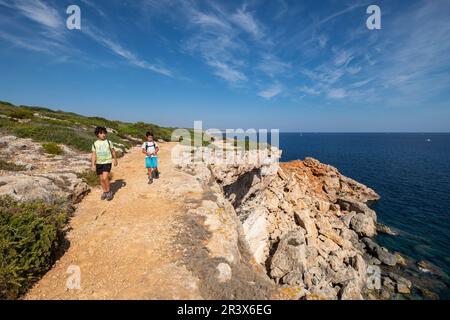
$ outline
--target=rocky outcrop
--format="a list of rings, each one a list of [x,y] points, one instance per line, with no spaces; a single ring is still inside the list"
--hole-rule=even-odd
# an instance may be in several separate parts
[[[187,194],[197,199],[183,202],[187,209],[188,221],[183,221],[185,231],[181,235],[179,242],[189,249],[183,262],[197,274],[201,275],[201,289],[204,295],[214,299],[271,299],[276,286],[268,277],[263,266],[257,263],[251,253],[251,249],[246,234],[246,226],[242,224],[232,204],[226,197],[221,186],[215,180],[210,166],[203,162],[193,163],[188,163],[178,159],[179,163],[178,167],[184,174],[188,173],[187,177],[183,177],[183,185],[174,185],[166,183],[166,189],[173,201],[178,201]],[[239,168],[231,168],[226,177],[239,176]],[[190,154],[189,147],[186,152]],[[173,160],[177,161],[176,156]]]
[[[42,149],[42,145],[29,139],[23,139],[12,136],[0,136],[0,159],[12,163],[19,165],[24,170],[18,171],[12,171],[0,170],[0,195],[8,195],[20,201],[30,201],[39,199],[50,202],[57,198],[63,198],[67,199],[72,203],[78,203],[89,190],[89,186],[76,175],[89,169],[90,163],[89,154],[81,153],[77,152],[66,146],[61,145],[64,151],[64,155],[60,156],[46,155]]]
[[[242,226],[243,234],[249,249],[257,264],[264,266],[269,277],[281,288],[295,288],[299,293],[295,298],[312,299],[362,299],[366,290],[368,269],[375,262],[391,266],[396,264],[396,257],[377,245],[370,239],[377,234],[377,215],[366,203],[380,198],[374,190],[340,174],[336,168],[323,164],[313,158],[281,164],[277,162],[280,152],[274,152],[271,157],[267,157],[258,162],[241,164],[212,163],[208,167],[214,180],[221,188],[226,199],[231,203]],[[192,165],[186,165],[185,170],[192,170]]]
[[[368,238],[363,238],[362,240],[365,245],[366,245],[367,251],[380,261],[380,262],[386,264],[384,265],[395,266],[397,263],[397,257],[393,254],[390,253],[386,250],[373,241],[372,239]]]

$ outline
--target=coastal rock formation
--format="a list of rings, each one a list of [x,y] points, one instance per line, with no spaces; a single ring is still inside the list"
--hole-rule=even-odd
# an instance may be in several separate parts
[[[188,146],[180,146],[180,152],[173,152],[171,160],[178,164],[173,174],[181,176],[161,184],[161,191],[175,201],[182,201],[187,214],[182,224],[187,231],[179,240],[190,251],[185,263],[202,276],[204,289],[210,297],[233,299],[245,298],[322,299],[366,299],[369,270],[381,265],[392,266],[397,264],[398,258],[374,242],[371,238],[377,233],[377,215],[366,203],[380,198],[375,191],[339,173],[337,169],[311,158],[279,164],[280,150],[273,150],[268,154],[260,154],[255,151],[246,152],[245,157],[259,160],[236,164],[223,162],[192,161],[195,157]],[[16,172],[0,170],[0,195],[8,194],[20,200],[44,199],[49,202],[57,196],[67,197],[74,202],[82,197],[89,189],[76,174],[89,167],[89,158],[87,154],[78,154],[66,147],[64,156],[48,156],[42,153],[40,144],[24,139],[7,136],[0,139],[0,147],[8,157],[1,160],[23,164],[23,168]],[[381,298],[389,296],[392,292],[406,294],[411,291],[412,284],[406,279],[390,273],[382,277]],[[190,201],[184,201],[187,194]]]
[[[377,215],[366,203],[380,198],[374,190],[340,174],[337,169],[311,158],[281,164],[277,162],[280,152],[254,163],[237,164],[213,163],[208,166],[214,181],[208,183],[220,185],[226,199],[232,206],[242,226],[243,235],[256,263],[266,268],[267,275],[281,288],[298,288],[301,293],[295,298],[312,299],[362,299],[365,293],[369,267],[374,261],[391,266],[396,265],[396,257],[369,239],[377,233]],[[180,167],[199,174],[199,163]],[[406,292],[407,285],[402,283],[399,290]]]

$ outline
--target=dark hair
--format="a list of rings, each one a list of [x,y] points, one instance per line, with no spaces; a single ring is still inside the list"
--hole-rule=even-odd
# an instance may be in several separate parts
[[[149,131],[146,132],[146,137],[152,136],[153,138],[153,133]]]
[[[95,129],[95,135],[97,136],[101,133],[107,133],[107,129],[106,128],[101,126],[97,126]]]

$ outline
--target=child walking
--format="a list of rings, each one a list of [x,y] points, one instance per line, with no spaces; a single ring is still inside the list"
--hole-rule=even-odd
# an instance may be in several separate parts
[[[113,144],[107,138],[107,129],[104,127],[96,127],[95,132],[96,137],[97,136],[98,140],[93,143],[92,147],[92,151],[91,162],[92,170],[96,172],[99,177],[101,185],[103,192],[100,199],[110,201],[113,199],[113,195],[110,189],[110,185],[108,177],[111,171],[113,160],[116,167],[118,163],[117,161],[116,154]]]
[[[143,143],[142,147],[142,151],[146,156],[146,167],[148,171],[147,173],[148,177],[148,184],[152,184],[154,178],[159,178],[158,166],[157,161],[157,154],[159,150],[157,143],[153,139],[153,135],[150,131],[146,133],[147,140]]]

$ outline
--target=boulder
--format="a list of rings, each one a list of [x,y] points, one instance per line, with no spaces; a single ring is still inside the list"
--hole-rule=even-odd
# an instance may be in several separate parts
[[[285,275],[281,280],[281,282],[284,284],[295,286],[296,285],[303,285],[303,273],[299,271],[293,271]]]
[[[357,213],[362,213],[370,217],[376,222],[377,218],[375,211],[369,208],[365,203],[353,200],[345,199],[341,198],[337,200],[337,203],[340,207],[349,212],[354,211]]]
[[[395,255],[388,252],[388,251],[377,244],[371,239],[369,238],[363,238],[362,240],[365,245],[366,245],[368,252],[374,256],[383,263],[390,266],[395,266],[397,262],[397,259]]]
[[[396,288],[396,285],[394,281],[389,277],[384,277],[383,280],[383,287],[387,290],[391,292],[394,292]]]
[[[306,246],[304,233],[303,229],[297,229],[289,232],[281,238],[276,251],[271,260],[270,267],[270,276],[275,279],[280,279],[292,271],[303,273],[306,265]]]
[[[25,174],[14,174],[16,175],[0,176],[0,195],[8,195],[20,201],[26,201],[43,200],[47,202],[52,202],[55,198],[65,196],[65,194],[59,187],[55,185],[51,179],[44,177],[27,175]]]
[[[243,228],[246,240],[249,247],[251,253],[255,259],[256,263],[262,263],[266,260],[268,253],[269,244],[268,239],[268,222],[266,218],[267,214],[263,208],[258,207],[247,217],[243,223]]]
[[[337,299],[338,291],[329,282],[325,281],[321,281],[321,282],[316,285],[315,285],[309,289],[310,293],[310,297],[317,297],[314,299],[329,300],[335,300]]]
[[[308,243],[308,245],[312,245],[317,237],[318,236],[318,232],[314,221],[310,216],[310,211],[306,209],[302,210],[298,210],[294,211],[294,217],[297,224],[301,227],[306,230],[306,235]]]
[[[320,256],[321,256],[326,260],[327,260],[330,253],[338,251],[340,248],[335,242],[326,237],[322,235],[320,235],[317,242],[316,243],[316,247]]]
[[[350,280],[343,286],[340,292],[340,298],[343,300],[363,300],[363,295],[362,297],[360,286],[357,280]]]
[[[341,220],[342,220],[345,226],[349,228],[350,227],[350,223],[352,219],[356,214],[355,210],[350,212],[342,216]]]
[[[396,289],[398,293],[405,294],[410,294],[411,292],[412,285],[411,281],[395,273],[391,272],[389,274],[389,278],[393,280],[394,281],[396,285]]]
[[[351,219],[350,226],[359,236],[366,237],[372,237],[376,235],[376,228],[373,218],[363,213],[358,213]]]
[[[386,234],[394,236],[397,236],[398,234],[398,233],[394,231],[389,227],[383,224],[377,222],[376,227],[377,232]]]
[[[363,257],[359,254],[357,254],[352,260],[352,266],[355,270],[357,274],[358,279],[360,288],[364,287],[367,281],[367,264]]]

